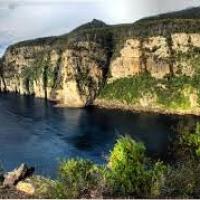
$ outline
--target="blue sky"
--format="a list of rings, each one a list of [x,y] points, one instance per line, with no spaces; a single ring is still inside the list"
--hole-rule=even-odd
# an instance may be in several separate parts
[[[169,1],[161,0],[0,0],[0,54],[1,56],[7,46],[18,41],[47,36],[58,35],[68,32],[74,28],[93,19],[94,18],[102,20],[109,24],[126,23],[133,22],[141,18],[152,15],[164,12],[178,10],[194,6],[200,6],[200,0],[167,0]]]

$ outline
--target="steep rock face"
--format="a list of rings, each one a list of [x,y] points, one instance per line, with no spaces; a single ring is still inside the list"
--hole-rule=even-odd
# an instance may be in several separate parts
[[[90,41],[80,41],[64,48],[60,49],[53,45],[11,46],[6,52],[1,62],[0,81],[0,87],[1,91],[5,91],[16,92],[22,94],[33,94],[37,97],[46,98],[57,102],[62,105],[76,107],[81,107],[93,103],[96,96],[106,80],[108,68],[110,71],[110,75],[108,82],[118,79],[148,72],[152,76],[158,79],[161,79],[167,76],[174,75],[181,76],[179,75],[193,76],[198,70],[200,43],[200,34],[192,33],[188,34],[184,33],[176,33],[166,36],[168,37],[160,36],[148,37],[144,38],[136,37],[125,40],[124,46],[120,50],[120,55],[110,62],[111,56],[101,44]]]
[[[200,56],[199,52],[200,48],[200,34],[175,33],[167,37],[162,36],[158,36],[146,38],[135,38],[126,40],[124,46],[120,52],[120,56],[115,59],[111,64],[110,69],[111,78],[110,81],[117,79],[135,75],[139,73],[147,72],[151,74],[154,78],[163,78],[168,75],[174,74],[179,75],[183,75],[192,76],[195,72],[196,68],[192,63],[193,56],[198,57]]]
[[[144,19],[134,24],[111,26],[97,20],[91,22],[79,27],[68,34],[57,37],[46,38],[23,42],[10,46],[3,57],[0,61],[0,87],[1,91],[16,92],[20,94],[33,94],[37,97],[44,98],[55,101],[62,105],[76,107],[81,107],[92,103],[105,84],[104,83],[127,77],[132,77],[139,74],[148,74],[152,77],[161,80],[166,78],[183,76],[192,77],[199,73],[200,53],[200,26],[195,20],[189,19],[169,20],[171,19],[159,20],[150,20]],[[146,100],[142,98],[141,104],[149,106]]]
[[[103,83],[104,64],[107,58],[106,53],[96,43],[90,42],[78,42],[74,46],[69,48],[67,47],[61,50],[56,48],[53,46],[30,46],[10,47],[4,55],[2,64],[1,85],[1,90],[3,91],[16,92],[22,94],[33,94],[37,97],[45,98],[56,101],[60,104],[67,106],[77,107],[81,107],[91,103],[97,94],[100,87]]]

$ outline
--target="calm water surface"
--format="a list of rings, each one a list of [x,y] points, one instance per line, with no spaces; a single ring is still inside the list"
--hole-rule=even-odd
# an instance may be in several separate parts
[[[14,168],[18,165],[23,162],[27,163],[32,166],[36,167],[36,173],[51,177],[55,177],[55,173],[59,160],[64,158],[77,157],[86,158],[92,160],[97,163],[104,163],[109,152],[112,148],[116,139],[121,134],[129,134],[135,139],[145,143],[149,155],[158,157],[162,159],[166,159],[171,139],[176,134],[172,127],[180,121],[180,117],[176,117],[151,114],[143,114],[101,109],[94,108],[82,109],[55,108],[52,103],[48,103],[43,100],[30,97],[20,96],[12,94],[0,94],[0,159],[5,169],[10,170]]]

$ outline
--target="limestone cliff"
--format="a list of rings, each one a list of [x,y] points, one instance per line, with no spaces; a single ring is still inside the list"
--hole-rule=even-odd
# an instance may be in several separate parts
[[[126,77],[132,76],[141,73],[146,72],[150,73],[153,77],[158,78],[164,78],[165,76],[176,75],[182,75],[191,76],[195,73],[197,73],[198,68],[191,63],[194,58],[200,56],[199,52],[200,48],[200,34],[194,33],[176,33],[166,36],[168,37],[160,36],[151,37],[143,38],[135,38],[129,39],[124,42],[124,47],[121,49],[120,54],[111,64],[110,67],[111,80]]]
[[[184,76],[191,77],[199,73],[198,63],[200,63],[200,23],[196,23],[200,18],[191,19],[185,18],[172,19],[168,18],[160,20],[152,18],[151,20],[145,19],[132,24],[111,26],[97,20],[95,20],[76,29],[70,33],[59,37],[53,37],[21,42],[9,47],[0,62],[0,87],[1,91],[16,92],[22,94],[33,94],[38,97],[46,98],[57,102],[65,106],[80,107],[91,104],[104,86],[118,79],[135,76],[139,74],[149,74],[156,79],[164,79],[167,77],[180,77]],[[196,105],[197,102],[192,102]]]
[[[59,49],[52,45],[30,45],[14,46],[8,48],[2,60],[1,75],[1,82],[0,86],[2,91],[16,92],[22,94],[33,94],[37,97],[48,98],[66,106],[81,107],[91,103],[96,96],[97,92],[104,82],[105,65],[107,62],[107,54],[97,43],[84,41],[82,42],[77,42],[70,47],[66,46],[65,48]]]

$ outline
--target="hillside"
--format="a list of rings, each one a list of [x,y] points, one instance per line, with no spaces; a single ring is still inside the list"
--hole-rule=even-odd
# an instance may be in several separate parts
[[[154,20],[171,19],[200,19],[200,11],[199,7],[192,7],[184,10],[171,12],[170,13],[158,14],[160,15],[145,18],[142,20]]]
[[[164,14],[143,19],[132,24],[108,25],[101,21],[95,19],[91,22],[85,24],[75,29],[70,33],[55,37],[41,38],[34,40],[21,42],[10,46],[3,57],[1,67],[1,90],[13,92],[17,92],[21,94],[33,94],[38,97],[41,97],[53,100],[64,106],[81,107],[93,103],[97,96],[102,100],[112,102],[116,102],[121,105],[131,106],[140,110],[157,110],[161,112],[169,111],[169,112],[199,114],[199,96],[200,92],[198,88],[199,80],[200,24],[199,19],[200,8],[192,8],[187,10]]]

